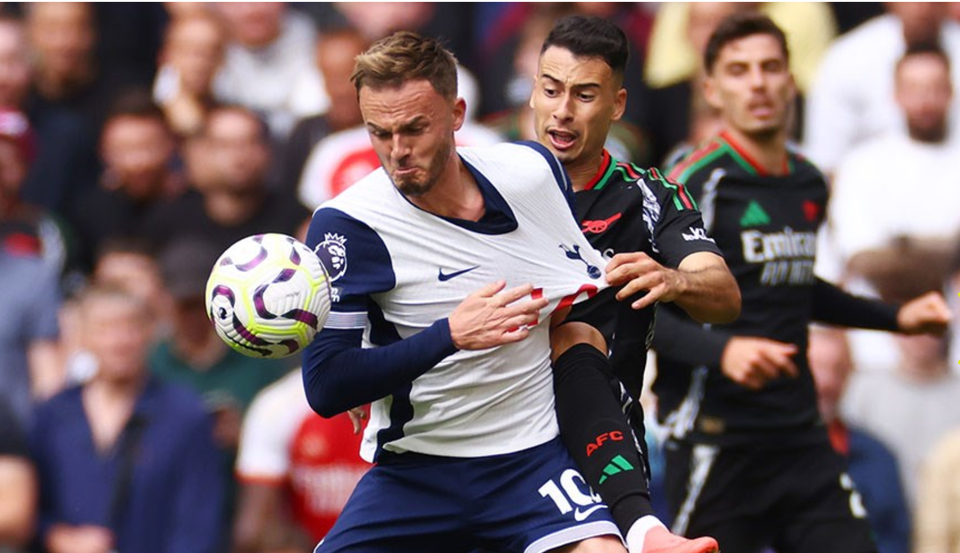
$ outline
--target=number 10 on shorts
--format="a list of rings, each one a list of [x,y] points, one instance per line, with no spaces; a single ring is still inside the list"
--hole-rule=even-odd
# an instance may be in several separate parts
[[[562,515],[573,511],[576,521],[582,521],[593,512],[607,506],[601,503],[601,498],[591,490],[580,473],[576,470],[571,468],[564,471],[558,479],[551,479],[538,489],[541,496],[552,500]],[[581,507],[590,507],[585,509]]]

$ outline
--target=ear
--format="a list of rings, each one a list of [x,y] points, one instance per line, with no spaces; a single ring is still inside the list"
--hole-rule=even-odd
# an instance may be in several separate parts
[[[528,106],[532,109],[534,109],[534,97],[537,93],[537,79],[535,75],[532,79],[533,79],[533,85],[531,88],[531,93],[530,98],[528,102]]]
[[[627,92],[626,88],[620,88],[616,94],[613,114],[611,118],[612,121],[617,121],[621,119],[625,111],[627,96]]]
[[[465,122],[466,112],[466,104],[463,98],[458,97],[454,103],[452,112],[453,116],[453,123],[454,131],[459,131]]]
[[[709,75],[704,78],[702,91],[705,99],[710,106],[718,111],[722,111],[722,106],[717,88],[716,83],[713,77]]]

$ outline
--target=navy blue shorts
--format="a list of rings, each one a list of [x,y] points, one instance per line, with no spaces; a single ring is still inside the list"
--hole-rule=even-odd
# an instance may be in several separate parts
[[[620,536],[608,508],[589,488],[558,438],[545,444],[516,453],[480,458],[450,458],[408,453],[387,455],[363,477],[328,536],[317,546],[315,553],[350,552],[406,552],[417,553],[470,551],[484,549],[513,553],[538,553],[600,535]]]

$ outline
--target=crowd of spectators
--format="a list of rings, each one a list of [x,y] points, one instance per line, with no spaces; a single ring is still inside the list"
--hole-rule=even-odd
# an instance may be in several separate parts
[[[895,301],[937,288],[956,301],[960,285],[960,96],[960,10],[952,3],[404,3],[164,3],[0,3],[0,305],[0,551],[309,552],[364,470],[348,418],[325,421],[309,411],[292,364],[240,357],[218,340],[205,319],[202,294],[206,275],[219,253],[241,237],[265,231],[301,236],[312,209],[377,167],[349,79],[355,55],[393,30],[408,29],[443,38],[460,62],[460,95],[467,99],[470,119],[456,139],[462,146],[535,138],[529,101],[540,45],[555,20],[574,11],[608,18],[624,28],[633,44],[625,79],[630,111],[613,127],[606,146],[618,159],[665,167],[718,130],[718,117],[701,97],[701,52],[716,23],[735,10],[762,10],[786,30],[800,99],[794,108],[794,143],[829,176],[833,200],[821,239],[820,274],[855,291]],[[812,357],[835,447],[847,455],[866,508],[876,519],[883,553],[960,551],[960,377],[956,371],[960,331],[944,340],[889,338],[819,329]]]

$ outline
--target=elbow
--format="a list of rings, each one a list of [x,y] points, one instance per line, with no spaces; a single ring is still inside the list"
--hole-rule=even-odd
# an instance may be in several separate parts
[[[316,393],[312,393],[308,392],[307,396],[308,402],[313,411],[322,417],[329,419],[347,410],[347,408],[340,406],[330,394]]]
[[[713,324],[727,324],[735,321],[740,317],[742,306],[742,299],[739,287],[734,283],[732,288],[726,296],[725,301]]]
[[[346,411],[348,407],[342,407],[344,395],[338,388],[336,379],[331,376],[331,367],[323,363],[313,363],[311,359],[305,357],[303,367],[303,384],[307,401],[312,410],[323,418],[330,418],[342,412]]]
[[[11,523],[9,527],[0,529],[0,542],[9,544],[15,547],[26,547],[32,540],[34,533],[33,519],[28,517],[22,520]]]
[[[713,324],[728,324],[733,322],[738,319],[741,313],[742,303],[741,291],[737,282],[731,273],[727,269],[725,283],[720,294],[721,299],[718,303],[715,315],[711,321],[704,321]]]

